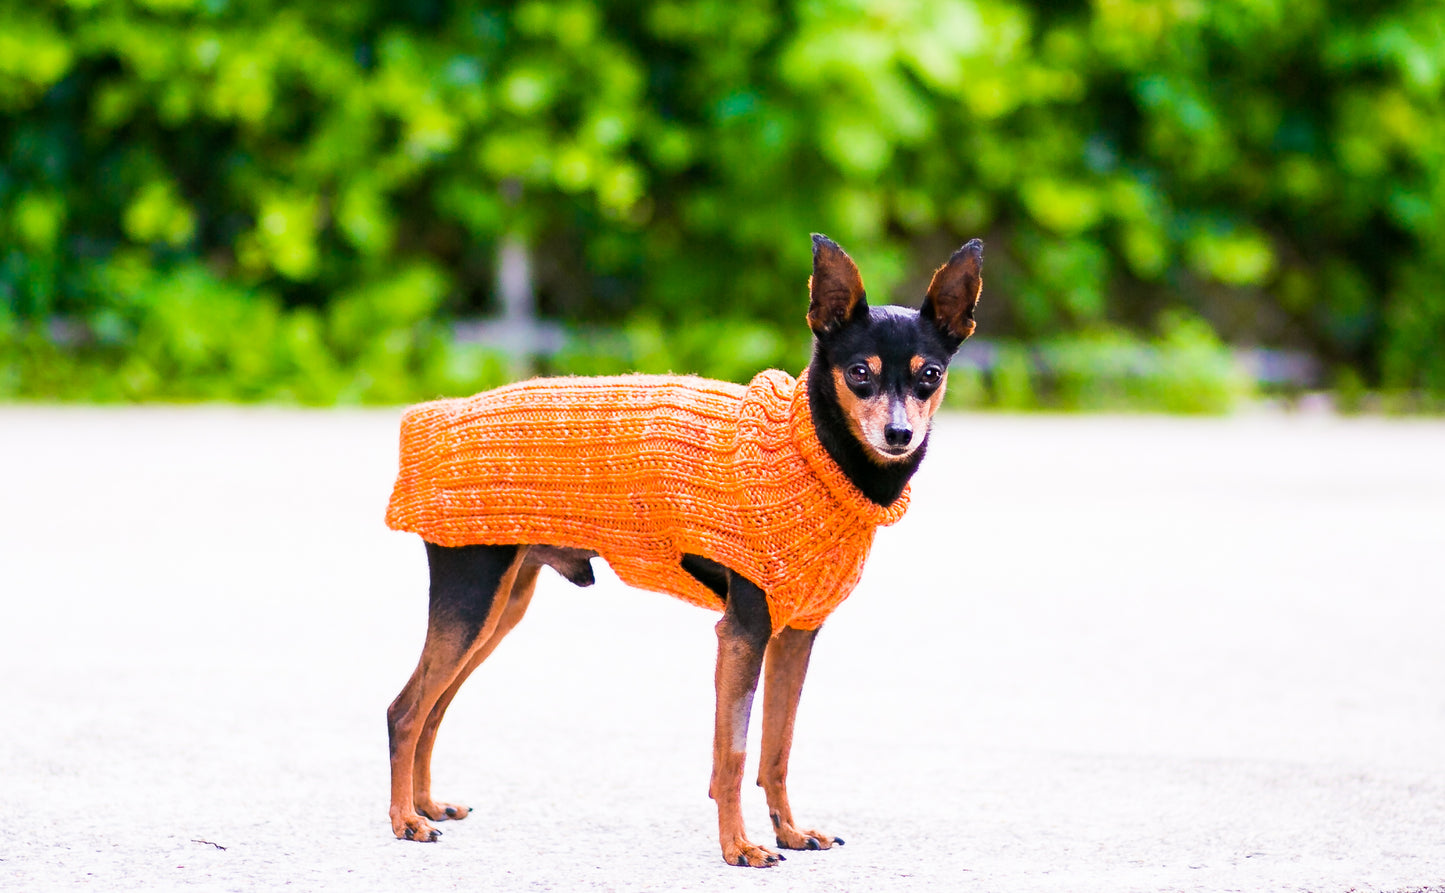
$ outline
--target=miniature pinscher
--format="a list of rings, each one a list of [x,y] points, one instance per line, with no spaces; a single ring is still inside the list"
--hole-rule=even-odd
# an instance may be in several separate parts
[[[970,240],[935,272],[919,309],[868,306],[858,267],[835,242],[815,234],[807,320],[815,338],[812,361],[797,381],[775,371],[761,373],[747,388],[699,379],[639,376],[535,380],[468,398],[414,406],[403,419],[402,468],[387,519],[391,526],[423,535],[430,568],[430,606],[425,645],[416,670],[389,709],[392,829],[399,839],[434,842],[440,833],[430,822],[466,818],[469,808],[432,799],[430,765],[437,728],[459,688],[524,616],[543,565],[581,587],[594,583],[590,559],[602,556],[624,580],[719,609],[715,729],[710,796],[716,801],[723,859],[738,866],[768,867],[785,857],[749,841],[739,799],[752,701],[760,676],[765,680],[760,774],[778,848],[827,850],[844,840],[795,821],[785,784],[796,709],[818,626],[855,584],[877,524],[893,523],[907,506],[907,484],[926,452],[932,417],[941,404],[949,360],[973,331],[981,288],[982,242]]]

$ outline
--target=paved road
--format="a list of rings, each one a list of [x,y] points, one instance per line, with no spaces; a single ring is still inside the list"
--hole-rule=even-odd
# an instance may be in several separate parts
[[[770,872],[731,869],[718,859],[708,779],[713,617],[660,595],[627,591],[608,575],[591,591],[547,579],[527,620],[456,702],[437,747],[437,791],[477,809],[434,846],[394,841],[388,829],[384,710],[417,659],[425,618],[425,563],[419,543],[380,524],[394,459],[396,413],[222,409],[0,409],[0,890],[99,889],[574,890],[1445,891],[1445,424],[1257,415],[1223,421],[966,416],[943,419],[906,521],[882,533],[863,583],[822,634],[800,720],[792,789],[801,817],[850,841],[835,853],[800,853]],[[747,815],[762,839],[767,813],[751,786]]]

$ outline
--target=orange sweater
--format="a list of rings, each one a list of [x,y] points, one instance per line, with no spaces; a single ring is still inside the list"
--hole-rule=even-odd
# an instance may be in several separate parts
[[[758,375],[747,387],[692,377],[653,376],[535,379],[466,398],[433,401],[409,408],[402,419],[399,474],[386,516],[387,524],[441,545],[528,543],[591,549],[601,555],[624,582],[720,611],[722,600],[679,566],[683,552],[701,555],[745,575],[767,594],[773,627],[816,628],[856,586],[877,526],[892,524],[907,510],[908,491],[888,508],[873,504],[852,485],[817,440],[808,408],[806,382],[773,369]]]

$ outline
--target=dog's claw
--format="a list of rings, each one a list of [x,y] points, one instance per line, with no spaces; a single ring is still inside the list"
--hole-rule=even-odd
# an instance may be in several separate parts
[[[464,805],[439,802],[426,798],[419,800],[416,804],[417,812],[422,816],[435,822],[440,822],[465,819],[471,812],[470,808]]]
[[[778,844],[782,849],[819,851],[842,845],[842,840],[814,829],[799,829],[788,823],[780,823],[779,833],[776,838]]]
[[[785,860],[782,855],[764,847],[754,845],[745,841],[741,841],[737,849],[725,848],[723,855],[723,861],[728,864],[743,867],[770,868]]]
[[[414,827],[409,825],[397,836],[401,839],[422,842],[434,842],[438,840],[442,833],[440,830],[429,827]]]

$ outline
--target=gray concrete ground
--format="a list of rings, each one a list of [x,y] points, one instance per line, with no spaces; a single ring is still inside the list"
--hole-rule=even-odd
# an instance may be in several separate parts
[[[1226,420],[957,416],[942,420],[905,521],[881,533],[863,584],[823,631],[804,697],[794,761],[793,799],[802,819],[849,840],[841,851],[797,854],[771,871],[733,869],[719,860],[708,782],[713,616],[663,596],[626,590],[608,575],[590,591],[546,579],[530,616],[457,700],[437,746],[436,790],[477,810],[432,846],[393,840],[388,825],[384,709],[413,668],[425,618],[425,560],[418,540],[384,530],[381,517],[393,470],[397,413],[211,409],[8,409],[0,421],[0,889],[654,890],[1399,891],[1445,888],[1445,424],[1259,415]],[[766,810],[750,784],[747,817],[765,842]]]

